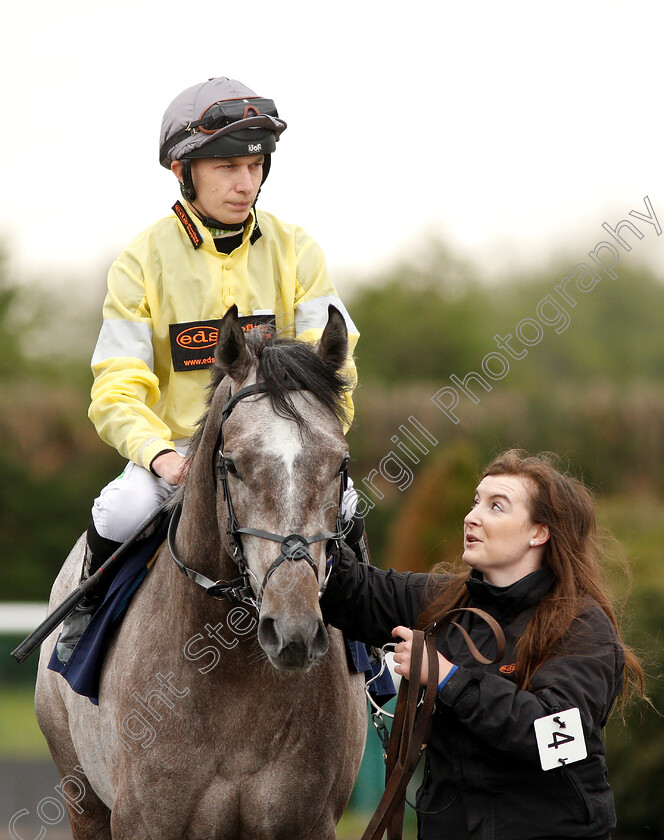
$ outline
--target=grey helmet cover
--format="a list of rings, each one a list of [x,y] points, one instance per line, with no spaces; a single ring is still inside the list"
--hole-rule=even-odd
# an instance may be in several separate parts
[[[201,157],[229,157],[260,153],[268,155],[275,150],[277,141],[287,124],[279,118],[273,101],[259,98],[254,91],[238,81],[227,77],[216,77],[186,89],[175,98],[167,108],[162,121],[160,137],[160,164],[169,169],[173,161]],[[215,105],[220,105],[223,113],[223,103],[228,103],[228,116],[218,121],[219,130],[209,130],[216,128],[215,122],[207,119],[208,110],[212,113]]]

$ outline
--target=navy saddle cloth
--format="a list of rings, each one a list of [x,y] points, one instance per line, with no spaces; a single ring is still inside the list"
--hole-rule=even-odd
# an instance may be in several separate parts
[[[121,621],[133,596],[148,572],[148,565],[165,538],[168,525],[166,518],[152,535],[136,542],[134,548],[117,573],[110,586],[103,602],[92,618],[67,663],[62,663],[58,658],[54,647],[49,663],[48,668],[61,674],[75,692],[89,698],[97,706],[99,702],[99,684],[104,657],[113,632]],[[372,663],[367,646],[360,642],[345,640],[345,644],[349,667],[356,673],[364,673],[366,681],[378,674],[378,663]],[[390,672],[387,670],[368,688],[376,702],[382,705],[396,694]]]
[[[58,658],[54,647],[48,668],[61,674],[75,692],[87,697],[98,706],[99,681],[105,653],[113,631],[119,624],[134,594],[148,572],[148,565],[165,538],[168,524],[168,519],[162,521],[151,536],[136,541],[133,551],[129,554],[111,582],[104,600],[92,618],[67,662],[63,664]]]

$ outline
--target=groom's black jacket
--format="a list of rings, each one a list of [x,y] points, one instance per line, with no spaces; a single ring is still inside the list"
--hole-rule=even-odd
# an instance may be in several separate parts
[[[622,685],[624,656],[611,622],[598,605],[590,604],[563,639],[559,653],[544,663],[535,673],[527,692],[516,687],[514,676],[517,643],[541,600],[550,590],[553,578],[548,568],[541,568],[510,586],[496,588],[474,572],[466,583],[471,599],[467,605],[481,608],[499,621],[506,638],[505,658],[491,666],[480,665],[469,653],[460,633],[450,625],[437,635],[437,648],[458,667],[438,694],[432,729],[425,753],[424,781],[417,795],[419,837],[425,840],[535,840],[539,838],[607,838],[616,821],[613,797],[607,778],[604,747],[600,734]],[[379,647],[392,639],[391,630],[398,625],[414,627],[421,612],[445,583],[446,577],[383,570],[358,563],[352,553],[346,550],[336,564],[321,602],[325,621],[343,630],[346,635]],[[533,724],[536,719],[572,708],[580,709],[588,756],[585,760],[543,772]],[[471,635],[478,648],[491,658],[496,644],[486,623],[469,612],[457,619]]]

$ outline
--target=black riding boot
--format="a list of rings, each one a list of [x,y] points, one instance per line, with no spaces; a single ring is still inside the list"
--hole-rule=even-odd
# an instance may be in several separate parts
[[[86,595],[73,611],[65,620],[56,645],[57,658],[63,663],[67,662],[97,609],[104,599],[110,581],[100,582],[93,593]],[[98,570],[105,560],[122,544],[99,536],[91,519],[87,533],[87,541],[81,582],[87,579]]]

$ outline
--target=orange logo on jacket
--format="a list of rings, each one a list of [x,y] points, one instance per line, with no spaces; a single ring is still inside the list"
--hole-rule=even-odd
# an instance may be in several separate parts
[[[516,668],[516,663],[511,663],[511,664],[500,666],[499,670],[501,671],[499,672],[510,674],[515,672]]]
[[[176,338],[176,343],[181,347],[185,349],[202,349],[212,347],[217,344],[219,331],[216,327],[200,326],[190,327],[180,332]]]
[[[269,337],[273,334],[271,328],[272,324],[266,324],[262,322],[257,321],[253,322],[249,321],[241,324],[241,329],[245,332],[249,332],[252,330],[256,329],[260,330],[263,338]]]

